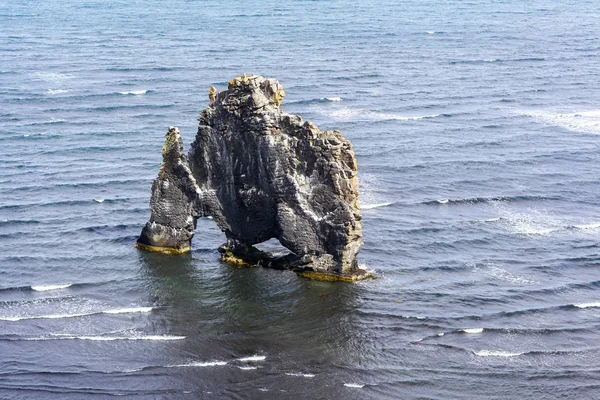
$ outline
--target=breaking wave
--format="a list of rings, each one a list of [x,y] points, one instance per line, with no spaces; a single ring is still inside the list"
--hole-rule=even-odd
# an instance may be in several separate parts
[[[600,134],[600,110],[592,110],[590,111],[586,111],[570,113],[560,113],[545,111],[531,111],[523,114],[534,118],[540,122],[561,127],[571,131],[595,134]]]
[[[475,351],[474,354],[481,357],[516,357],[525,354],[525,353],[501,351],[491,350],[482,350],[480,351]]]
[[[261,355],[255,355],[253,356],[246,357],[240,358],[238,358],[237,361],[242,362],[256,362],[265,361],[266,357],[267,356]]]
[[[149,92],[149,90],[138,90],[136,91],[131,91],[119,92],[119,94],[124,95],[141,95],[145,94]]]
[[[107,314],[118,314],[141,313],[147,313],[152,311],[154,307],[134,307],[130,308],[123,308],[99,311],[89,312],[84,313],[64,314],[54,314],[31,316],[1,316],[0,320],[7,321],[12,321],[12,322],[24,320],[43,319],[55,319],[72,318],[96,315]]]
[[[62,285],[48,285],[30,286],[30,288],[34,291],[41,291],[39,292],[45,291],[49,291],[63,289],[67,288],[72,286],[72,284],[64,284]]]
[[[336,110],[327,112],[327,116],[334,119],[348,121],[356,120],[361,121],[384,121],[388,120],[407,121],[419,120],[439,117],[441,114],[409,116],[386,113],[363,109],[357,109],[343,108]]]
[[[365,204],[360,206],[361,210],[369,210],[377,208],[386,207],[394,204],[394,202],[383,202],[385,203],[371,204]]]

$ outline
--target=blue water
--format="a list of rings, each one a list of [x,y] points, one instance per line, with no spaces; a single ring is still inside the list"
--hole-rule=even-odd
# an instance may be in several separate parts
[[[597,175],[600,158],[600,25],[598,1],[298,1],[76,1],[0,2],[0,398],[21,399],[164,398],[305,399],[597,398],[600,387],[600,182]],[[220,263],[216,250],[225,239],[212,220],[200,219],[191,255],[167,258],[132,248],[149,215],[150,188],[161,161],[161,147],[168,125],[179,126],[187,147],[195,135],[198,112],[206,107],[209,86],[225,89],[228,80],[245,72],[279,79],[288,94],[282,107],[326,129],[339,129],[353,143],[358,160],[365,239],[359,262],[379,279],[351,285],[309,281],[287,272],[259,269],[239,270]]]

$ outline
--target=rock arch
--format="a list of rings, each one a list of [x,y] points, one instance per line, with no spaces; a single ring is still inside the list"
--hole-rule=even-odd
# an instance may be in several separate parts
[[[213,87],[209,93],[209,105],[200,115],[198,132],[187,156],[183,152],[182,140],[177,128],[169,127],[163,149],[163,160],[158,177],[152,185],[151,216],[136,244],[139,248],[171,254],[189,251],[198,217],[211,216],[227,237],[227,244],[221,247],[222,257],[225,262],[258,264],[279,268],[290,268],[303,275],[325,280],[357,280],[369,275],[358,267],[356,258],[362,244],[362,226],[358,200],[357,165],[352,146],[338,131],[320,131],[314,124],[282,111],[280,106],[285,93],[278,81],[257,76],[243,76],[230,81],[228,89],[218,94]],[[294,254],[278,260],[255,249],[253,245],[275,238]]]

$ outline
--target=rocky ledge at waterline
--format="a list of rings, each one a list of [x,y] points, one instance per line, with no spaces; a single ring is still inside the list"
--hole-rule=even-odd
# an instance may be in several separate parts
[[[211,216],[225,234],[228,242],[219,249],[223,261],[238,266],[261,266],[293,270],[301,275],[317,279],[351,281],[370,277],[368,273],[358,267],[356,258],[362,244],[362,226],[358,200],[357,165],[352,145],[337,131],[321,131],[312,123],[282,111],[280,107],[285,93],[278,81],[257,76],[243,76],[229,82],[228,90],[219,93],[210,87],[208,108],[201,112],[198,132],[187,157],[183,153],[182,139],[177,128],[169,128],[162,151],[163,159],[158,178],[152,183],[151,216],[138,239],[137,248],[171,254],[189,252],[197,218]],[[252,246],[276,237],[291,253],[285,256],[275,257]]]

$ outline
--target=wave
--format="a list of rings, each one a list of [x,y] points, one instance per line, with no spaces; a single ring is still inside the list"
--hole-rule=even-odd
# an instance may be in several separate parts
[[[61,285],[48,285],[30,286],[31,290],[36,291],[47,291],[63,289],[67,288],[72,286],[72,284],[65,284]]]
[[[55,314],[32,316],[16,316],[12,317],[4,316],[0,316],[0,320],[7,321],[12,321],[12,322],[24,320],[43,319],[55,319],[72,318],[96,315],[109,314],[118,314],[141,313],[146,313],[150,312],[155,308],[151,307],[134,307],[130,308],[123,308],[108,310],[88,312],[86,313],[64,314]]]
[[[590,111],[586,111],[570,113],[561,113],[546,111],[534,111],[524,112],[523,115],[529,116],[542,123],[561,127],[570,131],[594,134],[600,134],[600,110],[592,110]]]
[[[287,373],[284,375],[299,377],[312,378],[316,376],[315,374],[303,373]]]
[[[365,204],[360,206],[361,210],[369,210],[377,208],[386,207],[394,204],[394,202],[384,202],[386,203],[370,204]]]
[[[593,302],[589,303],[585,303],[573,304],[574,307],[581,308],[595,308],[600,307],[600,302]]]
[[[241,358],[238,358],[237,361],[242,362],[256,362],[265,361],[266,357],[267,356],[255,355],[254,356],[250,356]]]
[[[560,197],[544,196],[535,196],[523,195],[521,196],[502,196],[480,197],[473,197],[453,199],[444,199],[430,200],[422,202],[421,204],[428,205],[451,204],[474,204],[481,203],[504,202],[513,202],[532,201],[555,200],[560,200]]]
[[[237,368],[241,369],[242,370],[255,370],[259,368],[255,366],[238,366]]]
[[[40,72],[35,74],[36,77],[41,80],[48,82],[58,82],[70,79],[72,79],[74,76],[70,74],[61,73],[49,72]]]
[[[166,366],[167,368],[186,367],[202,367],[223,366],[228,364],[228,363],[224,361],[210,361],[206,362],[192,362],[183,364],[179,364]]]
[[[342,101],[342,97],[322,97],[324,98],[320,98],[301,100],[288,102],[287,104],[306,104],[325,103],[338,102]]]
[[[464,329],[460,329],[459,332],[461,332],[469,334],[478,334],[483,332],[484,330],[484,328],[466,328]]]
[[[518,353],[502,351],[490,350],[482,350],[480,351],[475,351],[474,354],[481,357],[514,357],[519,356],[524,354],[526,353]]]
[[[352,121],[387,121],[391,120],[402,121],[409,121],[426,119],[438,117],[442,114],[440,114],[413,116],[406,116],[363,109],[354,109],[344,108],[326,113],[329,117],[337,120]]]
[[[573,228],[586,231],[596,231],[600,230],[600,223],[591,223],[593,224],[574,225],[573,224]]]
[[[366,385],[363,384],[355,383],[344,383],[345,388],[346,387],[353,388],[362,388]]]
[[[449,62],[450,65],[465,64],[477,64],[494,63],[517,62],[540,61],[545,61],[545,58],[535,57],[524,57],[526,58],[506,59],[499,59],[495,58],[487,59],[462,60],[452,61]]]
[[[49,95],[53,95],[67,93],[71,91],[67,89],[48,89],[46,93]]]
[[[136,91],[131,91],[119,92],[119,94],[124,95],[141,95],[145,94],[149,92],[149,90],[138,90]]]
[[[185,336],[157,335],[135,336],[103,336],[99,335],[93,336],[85,335],[81,335],[57,334],[57,335],[37,337],[10,339],[9,340],[38,341],[63,340],[74,340],[97,341],[135,341],[139,340],[146,341],[163,341],[182,340],[186,338]]]

